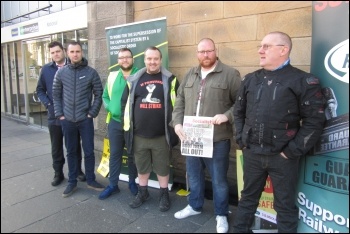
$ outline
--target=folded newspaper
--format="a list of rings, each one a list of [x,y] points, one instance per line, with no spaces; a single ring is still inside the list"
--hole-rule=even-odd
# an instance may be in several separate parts
[[[186,139],[181,142],[181,154],[187,156],[206,157],[211,158],[213,151],[213,139],[214,125],[211,123],[212,117],[194,116],[184,116],[183,129],[186,135]]]

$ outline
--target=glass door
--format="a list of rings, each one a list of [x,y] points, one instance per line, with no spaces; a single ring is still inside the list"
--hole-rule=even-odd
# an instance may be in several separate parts
[[[29,123],[42,126],[40,127],[47,127],[47,113],[46,109],[40,102],[36,94],[36,88],[39,77],[40,70],[43,65],[51,61],[48,46],[50,42],[50,37],[47,37],[23,42],[23,50],[25,69],[25,76],[27,87],[28,99],[28,105]]]
[[[12,42],[11,43],[3,44],[1,48],[1,59],[2,81],[2,89],[3,95],[1,95],[2,101],[1,99],[2,106],[1,110],[7,115],[13,118],[21,119],[24,121],[26,120],[25,99],[24,93],[25,91],[25,85],[23,77],[22,66],[21,42]]]

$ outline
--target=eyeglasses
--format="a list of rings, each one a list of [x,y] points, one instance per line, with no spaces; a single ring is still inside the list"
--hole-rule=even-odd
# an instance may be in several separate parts
[[[274,46],[286,46],[284,45],[279,44],[277,45],[270,45],[265,44],[257,46],[258,51],[261,47],[264,51],[265,51],[269,49]]]
[[[123,57],[118,57],[118,60],[131,59],[133,57],[131,56],[127,56]]]
[[[214,48],[213,50],[199,51],[196,52],[203,55],[206,53],[208,54],[216,50]]]

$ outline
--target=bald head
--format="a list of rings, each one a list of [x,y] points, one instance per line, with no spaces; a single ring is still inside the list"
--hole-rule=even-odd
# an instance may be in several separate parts
[[[272,35],[276,37],[280,42],[278,43],[281,44],[286,45],[289,49],[289,55],[292,49],[292,41],[289,35],[283,32],[277,31],[274,32],[271,32],[266,35]]]

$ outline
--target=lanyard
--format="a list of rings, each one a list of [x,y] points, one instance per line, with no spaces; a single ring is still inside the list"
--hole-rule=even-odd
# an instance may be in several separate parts
[[[196,116],[199,116],[200,103],[202,98],[202,93],[203,87],[205,84],[205,79],[202,79],[200,82],[200,87],[198,95],[198,99],[196,112]]]

